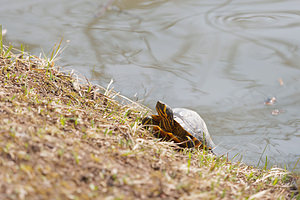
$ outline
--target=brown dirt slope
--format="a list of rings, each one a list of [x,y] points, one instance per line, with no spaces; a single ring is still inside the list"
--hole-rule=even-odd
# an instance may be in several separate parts
[[[278,168],[266,170],[257,169],[240,163],[230,163],[224,158],[218,158],[202,150],[176,150],[173,143],[160,141],[152,136],[150,132],[142,128],[140,119],[147,113],[147,109],[134,103],[121,104],[109,97],[108,90],[105,95],[100,93],[101,88],[95,85],[79,83],[74,75],[60,72],[53,64],[33,56],[9,54],[0,58],[0,199],[150,199],[284,199],[295,198],[296,193],[290,188],[294,180],[289,172]]]

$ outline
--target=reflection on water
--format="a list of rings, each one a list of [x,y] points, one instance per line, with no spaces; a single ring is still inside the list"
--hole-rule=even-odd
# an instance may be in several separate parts
[[[153,108],[157,100],[163,100],[173,107],[187,107],[195,110],[201,114],[207,123],[215,143],[232,157],[238,154],[237,158],[254,165],[263,157],[259,165],[263,165],[267,155],[270,164],[286,165],[292,170],[300,156],[300,90],[300,54],[299,50],[300,40],[300,2],[296,0],[233,1],[229,0],[221,2],[216,0],[199,1],[195,0],[181,1],[162,0],[158,1],[122,0],[118,1],[108,0],[100,2],[90,1],[68,1],[64,0],[47,2],[34,0],[23,1],[19,0],[12,2],[7,0],[0,8],[0,20],[7,32],[6,39],[16,44],[27,43],[32,53],[41,52],[40,48],[47,50],[63,37],[70,42],[60,62],[65,68],[72,68],[82,73],[97,83],[106,85],[112,77],[115,81],[115,88],[123,94],[142,101]],[[277,104],[269,106],[263,105],[266,98],[274,96],[278,99]],[[276,109],[282,111],[276,116],[270,114]],[[278,80],[283,79],[283,86]],[[300,170],[299,164],[295,169]]]

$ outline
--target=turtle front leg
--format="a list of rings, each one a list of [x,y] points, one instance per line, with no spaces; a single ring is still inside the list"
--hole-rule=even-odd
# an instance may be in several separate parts
[[[145,117],[142,121],[142,124],[146,126],[149,125],[154,125],[158,126],[161,120],[161,117],[158,115],[153,115]]]
[[[142,121],[142,124],[146,127],[153,127],[153,133],[155,137],[162,138],[165,140],[172,140],[177,143],[179,143],[182,141],[172,133],[164,130],[160,127],[161,125],[162,120],[161,116],[157,115],[146,116]]]
[[[181,142],[179,138],[178,138],[172,133],[165,131],[158,126],[153,126],[154,134],[157,138],[158,137],[162,138],[166,140],[171,140],[177,143],[180,143]]]

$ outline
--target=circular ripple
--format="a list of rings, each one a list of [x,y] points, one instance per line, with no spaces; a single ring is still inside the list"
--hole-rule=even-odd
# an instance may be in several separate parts
[[[215,16],[216,22],[216,23],[221,24],[224,26],[237,27],[244,29],[249,29],[272,28],[282,28],[289,27],[300,26],[300,12],[296,11],[282,11],[278,12],[251,12],[237,13],[225,16]]]

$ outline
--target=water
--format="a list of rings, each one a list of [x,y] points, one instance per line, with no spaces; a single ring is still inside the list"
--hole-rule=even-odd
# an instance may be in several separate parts
[[[161,100],[174,107],[186,107],[197,111],[205,120],[215,143],[222,149],[229,151],[229,155],[247,163],[256,166],[261,158],[260,166],[264,166],[267,155],[269,165],[287,166],[291,170],[300,171],[300,163],[295,167],[296,163],[300,158],[300,49],[300,2],[296,0],[245,0],[241,1],[197,0],[180,1],[176,0],[147,1],[133,0],[80,1],[56,0],[49,1],[39,0],[1,0],[0,21],[7,30],[5,40],[15,45],[26,44],[31,53],[36,54],[42,51],[48,52],[62,37],[67,45],[59,63],[64,68],[77,70],[95,83],[105,86],[113,78],[115,89],[128,97],[141,101],[153,109],[157,100]],[[277,104],[270,106],[263,105],[266,99],[273,96],[277,97]],[[270,114],[276,109],[280,111],[279,115]],[[281,86],[279,79],[284,82]]]

